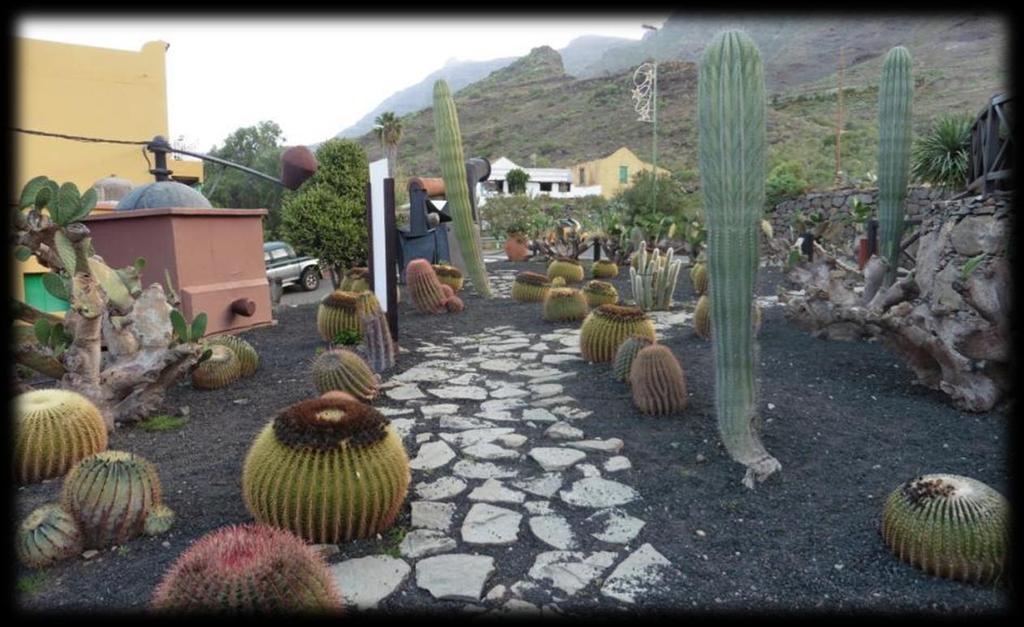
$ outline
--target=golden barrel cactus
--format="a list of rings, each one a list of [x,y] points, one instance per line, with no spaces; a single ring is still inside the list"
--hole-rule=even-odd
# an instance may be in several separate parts
[[[259,356],[257,352],[251,344],[245,340],[239,337],[231,335],[226,335],[209,340],[208,344],[216,345],[222,345],[230,348],[238,359],[240,367],[240,376],[245,377],[249,376],[255,373],[259,365]]]
[[[592,266],[592,277],[595,279],[602,279],[613,278],[617,276],[619,272],[618,264],[608,259],[600,259],[602,260],[595,261]]]
[[[401,439],[387,418],[373,408],[359,402],[320,398],[300,402],[283,410],[262,430],[253,443],[244,462],[242,488],[245,505],[256,520],[289,530],[313,543],[335,543],[374,536],[392,525],[406,497],[411,479],[409,460]]]
[[[544,275],[528,271],[524,271],[517,274],[513,282],[511,290],[511,295],[512,299],[521,302],[543,302],[551,286],[551,281]]]
[[[634,405],[643,413],[650,415],[664,415],[679,412],[686,408],[688,402],[685,375],[681,366],[669,348],[660,344],[655,344],[640,350],[633,361],[630,372],[630,383],[632,388]]]
[[[588,305],[592,308],[607,304],[617,304],[619,300],[619,295],[615,287],[610,283],[598,280],[591,280],[584,285],[582,291],[587,301]]]
[[[542,316],[544,320],[554,322],[577,321],[582,320],[587,316],[588,310],[587,302],[579,289],[563,287],[561,288],[550,288],[543,302]]]
[[[447,264],[434,264],[433,267],[438,279],[441,283],[450,286],[454,292],[462,291],[464,283],[464,276],[458,268]]]
[[[696,334],[703,339],[708,340],[711,338],[712,329],[711,320],[711,305],[708,295],[704,294],[699,298],[695,308],[693,324]],[[763,314],[760,306],[755,300],[752,305],[752,322],[755,336],[759,334],[762,326]]]
[[[15,405],[13,460],[14,481],[21,484],[35,483],[64,475],[75,463],[92,454],[105,450],[108,444],[108,435],[102,415],[93,403],[79,393],[60,389],[42,389],[23,393],[16,398]]]
[[[350,350],[340,348],[327,351],[317,356],[313,363],[312,372],[315,385],[320,394],[333,390],[339,390],[351,394],[363,402],[372,402],[379,395],[379,379],[362,357]]]
[[[211,356],[197,366],[191,375],[191,381],[194,388],[204,390],[213,390],[223,388],[238,380],[241,376],[243,366],[234,350],[225,344],[210,344]]]
[[[590,313],[582,324],[580,336],[580,348],[582,356],[586,361],[598,363],[613,361],[620,345],[629,338],[637,335],[655,339],[655,331],[652,321],[640,308],[607,304],[602,305]]]
[[[559,257],[549,263],[547,270],[547,274],[549,278],[553,279],[557,277],[561,277],[568,283],[577,283],[583,281],[584,277],[584,270],[582,264],[576,259],[565,257]]]
[[[328,342],[333,342],[336,336],[343,331],[350,331],[360,335],[361,329],[361,316],[380,310],[380,304],[374,293],[370,291],[357,292],[340,290],[336,290],[324,296],[318,307],[316,321],[318,331],[322,339]]]
[[[703,295],[707,292],[708,278],[707,267],[705,263],[698,262],[690,269],[690,277],[695,294],[699,296]]]

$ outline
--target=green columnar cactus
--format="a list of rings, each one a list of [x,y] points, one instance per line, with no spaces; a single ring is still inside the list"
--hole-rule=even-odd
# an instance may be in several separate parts
[[[285,612],[339,613],[343,604],[323,557],[301,539],[288,531],[267,525],[252,523],[221,528],[205,535],[189,547],[166,572],[154,593],[152,604],[155,610],[179,613],[223,613],[246,614]]]
[[[211,352],[210,357],[198,365],[191,375],[191,381],[194,388],[202,390],[213,390],[225,387],[236,381],[241,377],[242,365],[235,352],[225,344],[215,344],[208,347]]]
[[[429,314],[437,314],[445,312],[445,304],[446,298],[441,288],[442,284],[439,280],[433,268],[429,262],[423,259],[414,259],[408,264],[406,272],[406,282],[409,288],[414,306],[420,313]]]
[[[458,117],[454,101],[447,83],[443,80],[437,80],[434,85],[433,103],[437,150],[445,186],[446,197],[463,260],[476,292],[487,299],[491,297],[490,285],[482,253],[479,226],[474,222]]]
[[[663,415],[679,412],[686,408],[688,399],[685,376],[681,365],[668,347],[660,344],[654,344],[640,350],[634,359],[630,371],[629,380],[632,388],[634,405],[643,413],[650,415]]]
[[[588,307],[585,298],[579,289],[563,287],[563,288],[550,288],[543,302],[542,316],[544,320],[553,322],[576,321],[582,320],[588,315]]]
[[[83,551],[83,542],[81,532],[73,517],[58,504],[48,504],[33,510],[20,525],[17,533],[15,546],[17,559],[30,568],[42,568],[60,560],[75,556]]]
[[[670,249],[663,257],[659,249],[649,253],[644,247],[638,253],[636,267],[630,267],[630,282],[634,300],[638,307],[646,311],[655,310],[666,310],[671,307],[672,299],[682,264],[682,260],[674,259],[674,250]]]
[[[610,362],[614,359],[619,346],[630,337],[639,335],[655,340],[656,336],[653,324],[649,317],[639,308],[607,304],[599,306],[588,315],[581,326],[580,341],[581,354],[586,361],[597,363]]]
[[[359,293],[367,291],[371,289],[369,282],[369,271],[367,267],[355,267],[346,271],[341,282],[338,289],[349,292],[355,293]]]
[[[551,286],[551,281],[544,275],[527,271],[523,271],[516,275],[511,288],[511,295],[512,299],[521,302],[543,302]]]
[[[592,267],[592,278],[599,279],[613,278],[617,276],[619,272],[618,265],[614,262],[608,259],[602,259],[595,262]]]
[[[391,334],[386,315],[383,311],[373,313],[362,316],[362,345],[365,350],[367,362],[374,372],[380,373],[386,371],[394,366],[397,355],[397,346]]]
[[[353,539],[373,537],[392,525],[405,499],[411,479],[409,459],[399,436],[388,420],[373,408],[358,402],[319,398],[300,402],[284,410],[262,430],[252,445],[244,462],[242,486],[245,505],[256,520],[289,530],[313,543],[337,543]]]
[[[566,257],[559,257],[551,261],[547,269],[547,276],[551,279],[558,277],[562,278],[568,283],[576,283],[581,282],[584,278],[584,270],[581,263],[577,260]]]
[[[917,477],[903,484],[890,494],[884,506],[881,528],[882,535],[889,548],[902,560],[934,576],[976,583],[988,583],[1003,575],[1010,539],[1010,509],[1008,501],[988,485],[967,477],[945,474],[931,474]]]
[[[711,309],[710,300],[706,293],[699,298],[695,308],[693,321],[695,333],[701,338],[705,340],[710,340],[712,336]],[[763,318],[761,308],[755,301],[752,305],[752,320],[754,335],[757,336],[761,328]]]
[[[240,376],[245,377],[249,376],[255,373],[259,365],[259,355],[249,342],[237,336],[226,335],[209,340],[208,344],[216,345],[222,345],[230,348],[238,359],[240,366]]]
[[[884,60],[879,88],[878,211],[879,219],[879,243],[881,255],[889,265],[886,277],[886,285],[895,281],[904,221],[904,203],[909,175],[911,150],[913,82],[910,54],[906,48],[898,46],[891,49]]]
[[[463,289],[464,282],[464,278],[462,273],[456,267],[445,264],[434,264],[433,267],[437,276],[439,281],[443,284],[449,285],[455,293]]]
[[[696,295],[701,296],[706,293],[708,285],[708,278],[707,267],[705,263],[697,263],[690,269],[690,276],[694,291]]]
[[[782,467],[765,449],[759,435],[754,371],[755,351],[751,307],[758,264],[759,228],[765,196],[765,99],[762,61],[757,47],[745,33],[733,30],[717,35],[704,52],[699,71],[698,92],[699,162],[703,199],[708,225],[707,257],[715,358],[715,399],[718,424],[722,440],[732,458],[747,467],[743,483],[750,489]]]
[[[167,520],[168,510],[161,508],[161,485],[155,467],[146,459],[125,451],[104,451],[85,458],[73,467],[65,477],[61,494],[61,505],[73,516],[82,532],[85,548],[99,549],[112,545],[120,544],[147,531],[147,520],[152,514]],[[159,524],[157,528],[166,528],[170,525]]]
[[[464,303],[460,298],[456,296],[452,287],[446,284],[442,284],[442,290],[445,300],[445,308],[450,313],[458,313],[464,311]]]
[[[582,291],[590,307],[597,307],[607,304],[616,304],[619,300],[618,292],[612,284],[601,280],[591,280],[584,285]]]
[[[330,390],[338,390],[348,392],[364,402],[370,403],[379,395],[379,383],[378,378],[368,364],[357,354],[347,349],[339,348],[323,352],[313,361],[312,372],[315,385],[320,395]]]
[[[16,397],[15,406],[13,461],[13,475],[16,483],[29,484],[64,475],[74,464],[91,454],[105,450],[108,444],[108,434],[101,412],[91,401],[76,392],[59,389],[41,389],[23,393]]]
[[[620,344],[613,361],[612,371],[614,379],[618,381],[629,382],[629,376],[632,364],[638,352],[644,348],[653,344],[654,342],[651,338],[643,336],[634,336],[627,339]]]

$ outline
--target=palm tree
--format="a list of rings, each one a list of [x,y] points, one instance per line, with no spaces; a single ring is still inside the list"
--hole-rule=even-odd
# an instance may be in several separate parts
[[[384,112],[375,119],[375,123],[374,130],[379,140],[388,160],[388,176],[393,179],[397,160],[397,148],[401,138],[402,130],[402,121],[392,112]]]

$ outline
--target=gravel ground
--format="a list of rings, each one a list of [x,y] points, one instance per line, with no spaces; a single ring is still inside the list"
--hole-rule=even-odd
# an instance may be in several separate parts
[[[620,437],[633,467],[614,476],[642,493],[641,506],[631,512],[647,521],[636,543],[650,542],[679,570],[668,583],[636,602],[636,610],[663,611],[728,609],[750,611],[802,610],[891,612],[984,613],[1007,611],[1009,599],[1004,588],[966,585],[930,577],[898,561],[885,547],[878,532],[881,503],[895,486],[919,473],[946,472],[972,476],[1008,495],[1005,416],[998,414],[964,414],[947,405],[940,394],[915,385],[913,374],[878,344],[814,341],[786,321],[780,308],[769,308],[760,337],[760,398],[766,448],[782,462],[783,470],[752,492],[741,485],[742,467],[731,461],[718,443],[713,410],[713,366],[711,346],[685,325],[664,338],[685,368],[690,406],[679,416],[658,419],[642,416],[633,408],[627,386],[611,380],[610,366],[575,363],[578,376],[560,382],[582,409],[595,412],[584,422],[588,438]],[[173,530],[161,537],[136,539],[91,559],[71,559],[36,574],[19,565],[16,604],[27,610],[137,611],[145,608],[163,572],[193,540],[221,526],[251,520],[240,498],[241,466],[254,436],[279,409],[316,394],[307,372],[321,342],[315,332],[315,304],[279,308],[277,325],[243,334],[262,355],[258,373],[221,391],[199,392],[182,383],[170,392],[166,412],[190,417],[183,429],[155,433],[127,427],[112,435],[109,448],[134,451],[157,464],[168,504],[179,516]],[[416,339],[442,344],[453,334],[471,334],[499,324],[541,334],[573,325],[547,323],[540,318],[539,306],[467,294],[463,314],[426,317],[416,314],[406,302],[400,306],[400,345],[411,346]],[[421,613],[459,609],[465,603],[436,601],[410,578],[379,607],[385,612]],[[502,570],[526,572],[541,545],[528,534],[511,547],[488,547],[480,553],[496,556]],[[17,489],[15,507],[18,522],[33,508],[58,498],[60,479]],[[597,595],[592,585],[558,606],[572,614],[604,613],[618,606]],[[395,550],[395,536],[349,543],[330,562]],[[685,275],[675,291],[680,309],[692,310],[694,297]],[[763,268],[758,293],[773,296],[780,272]],[[544,270],[543,263],[488,263],[490,270]],[[429,358],[413,353],[402,353],[396,373]],[[630,295],[625,274],[613,280],[623,297]],[[408,527],[408,504],[394,527]],[[379,405],[401,407],[401,403],[384,399]]]

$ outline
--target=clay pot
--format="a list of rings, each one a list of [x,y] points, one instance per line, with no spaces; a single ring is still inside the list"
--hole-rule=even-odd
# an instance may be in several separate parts
[[[523,261],[529,258],[530,252],[527,240],[521,234],[515,233],[510,233],[505,243],[504,247],[508,261]]]

